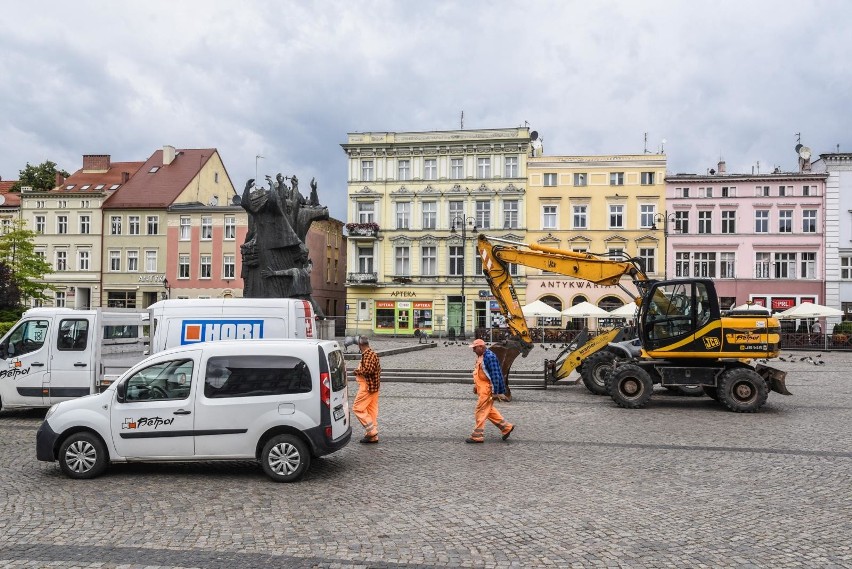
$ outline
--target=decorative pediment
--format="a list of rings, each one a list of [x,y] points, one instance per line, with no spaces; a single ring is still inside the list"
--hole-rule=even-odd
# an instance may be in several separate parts
[[[523,242],[524,236],[511,233],[507,234],[506,234],[499,236],[503,239],[519,242],[519,243]]]
[[[451,235],[446,239],[449,246],[462,246],[463,244],[463,240],[461,236],[462,235],[455,234],[457,235]]]
[[[421,194],[425,194],[432,195],[440,193],[430,184],[419,193]]]
[[[437,246],[439,239],[435,235],[428,234],[419,238],[421,246]]]
[[[549,246],[558,245],[561,243],[561,240],[556,237],[551,234],[553,233],[548,233],[547,236],[541,238],[536,241],[540,244],[545,244]]]
[[[390,195],[394,196],[398,196],[402,195],[407,196],[411,196],[415,193],[414,192],[410,190],[403,185],[398,189],[391,192],[390,191]]]
[[[650,241],[655,242],[659,242],[659,238],[652,234],[645,234],[640,236],[635,239],[635,242],[646,242]]]
[[[412,241],[410,237],[403,235],[399,235],[389,238],[389,239],[395,246],[406,247],[411,245]]]
[[[588,244],[592,242],[591,239],[581,235],[578,235],[568,239],[568,242],[573,244],[578,243],[576,244],[583,243]]]
[[[513,183],[509,183],[502,191],[504,193],[511,193],[522,194],[526,191],[522,188],[516,187]]]
[[[376,191],[365,185],[364,187],[356,192],[354,192],[358,195],[381,195]]]
[[[460,194],[465,192],[460,185],[461,184],[455,184],[448,192],[448,193],[453,194]]]
[[[617,243],[626,244],[628,241],[628,239],[622,236],[618,235],[614,235],[608,237],[603,240],[608,244],[613,243]]]

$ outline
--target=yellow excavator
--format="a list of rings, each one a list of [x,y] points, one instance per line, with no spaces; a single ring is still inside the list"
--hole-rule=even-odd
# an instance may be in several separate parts
[[[477,246],[484,274],[508,325],[510,338],[490,348],[499,356],[507,379],[513,362],[518,355],[526,357],[534,345],[507,267],[512,263],[572,277],[605,286],[620,286],[637,303],[636,338],[619,341],[620,330],[612,330],[586,343],[576,342],[562,352],[562,358],[549,363],[547,373],[559,380],[579,366],[596,381],[602,383],[607,392],[620,407],[643,408],[652,396],[654,383],[669,388],[700,388],[709,396],[734,412],[756,412],[766,403],[769,390],[790,396],[785,384],[786,372],[761,364],[753,365],[753,360],[774,358],[779,355],[780,325],[777,319],[762,312],[731,312],[722,316],[713,280],[699,278],[656,281],[647,278],[639,258],[614,259],[606,256],[568,251],[536,244],[527,244],[479,234]],[[638,292],[637,297],[620,282],[625,275],[631,279]]]

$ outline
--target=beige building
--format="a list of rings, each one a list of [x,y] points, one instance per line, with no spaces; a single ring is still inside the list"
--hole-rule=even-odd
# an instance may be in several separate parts
[[[527,198],[527,241],[571,251],[595,253],[617,258],[641,258],[650,278],[663,279],[665,267],[665,192],[666,156],[662,154],[563,156],[546,156],[530,158],[527,165],[529,176]],[[633,299],[619,287],[606,287],[530,268],[527,273],[526,302],[541,300],[560,310],[587,301],[609,310]],[[628,278],[621,283],[630,291],[635,291]]]
[[[348,218],[347,333],[413,335],[417,329],[430,334],[470,334],[474,328],[488,326],[497,309],[478,264],[475,246],[476,233],[486,232],[505,237],[521,238],[526,230],[526,193],[527,159],[532,144],[529,130],[525,126],[516,128],[448,131],[349,133],[343,148],[348,158]]]

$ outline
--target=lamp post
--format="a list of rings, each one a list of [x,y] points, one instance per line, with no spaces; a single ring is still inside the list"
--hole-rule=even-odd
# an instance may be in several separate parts
[[[456,234],[460,226],[462,243],[461,268],[461,285],[462,307],[462,315],[460,331],[460,337],[465,339],[466,303],[465,287],[466,275],[466,251],[467,227],[469,223],[472,227],[472,231],[475,235],[477,229],[475,217],[460,214],[455,216],[451,220],[451,233]]]
[[[164,297],[167,299],[170,298],[170,287],[168,279],[164,277],[163,281],[162,282],[165,289]]]
[[[668,262],[669,258],[667,246],[667,239],[669,232],[669,224],[673,222],[675,231],[680,231],[680,223],[675,213],[670,213],[664,210],[664,212],[656,214],[653,219],[654,222],[650,229],[654,231],[658,230],[657,223],[663,223],[664,263],[664,280],[668,279]]]

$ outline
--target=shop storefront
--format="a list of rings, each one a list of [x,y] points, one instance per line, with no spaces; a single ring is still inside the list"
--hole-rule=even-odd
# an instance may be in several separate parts
[[[410,301],[376,300],[375,305],[375,312],[374,331],[378,334],[413,335],[415,330],[419,330],[429,334],[433,333],[434,322],[433,301]]]

